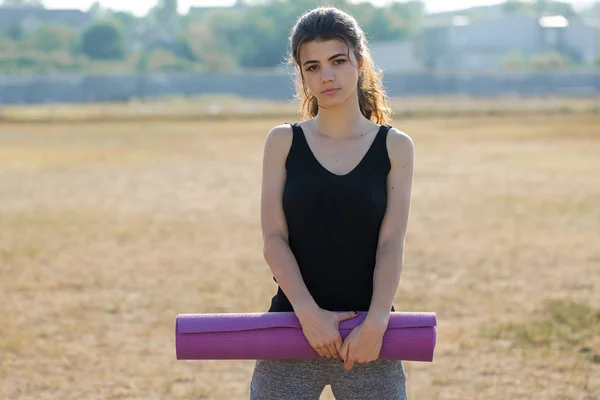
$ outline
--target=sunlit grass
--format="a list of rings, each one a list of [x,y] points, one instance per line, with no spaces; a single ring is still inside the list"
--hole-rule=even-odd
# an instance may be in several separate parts
[[[253,363],[245,361],[178,362],[174,356],[174,319],[178,313],[265,311],[276,288],[261,252],[260,209],[261,154],[266,133],[283,118],[247,120],[74,123],[0,123],[0,369],[0,398],[47,399],[191,399],[246,399]],[[435,311],[438,316],[438,339],[434,363],[407,363],[409,397],[421,399],[586,399],[600,393],[597,316],[600,305],[599,215],[600,117],[590,115],[394,119],[392,124],[412,136],[416,151],[415,180],[403,272],[395,304],[400,311]],[[333,398],[327,389],[322,398]]]
[[[592,308],[587,304],[571,300],[554,299],[544,301],[541,308],[531,320],[523,322],[515,322],[498,325],[485,330],[484,334],[493,339],[508,339],[514,347],[522,347],[532,350],[537,350],[541,349],[560,352],[581,353],[584,358],[594,363],[600,363],[600,339],[597,334],[600,330],[600,310]]]

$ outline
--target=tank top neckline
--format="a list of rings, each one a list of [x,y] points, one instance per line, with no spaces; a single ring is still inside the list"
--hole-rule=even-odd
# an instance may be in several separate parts
[[[367,150],[363,156],[357,164],[348,172],[344,174],[338,174],[331,171],[327,168],[319,161],[308,143],[303,129],[298,122],[292,125],[294,125],[298,128],[302,138],[303,142],[307,149],[313,161],[315,161],[319,168],[329,175],[335,178],[342,178],[347,177],[351,175],[358,170],[368,157],[373,150],[382,133],[387,126],[388,125],[380,125],[375,137],[370,144]]]

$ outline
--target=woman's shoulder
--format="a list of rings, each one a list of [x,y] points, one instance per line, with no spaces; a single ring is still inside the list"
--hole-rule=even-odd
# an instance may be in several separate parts
[[[408,158],[412,158],[414,151],[414,143],[411,137],[406,133],[396,128],[390,126],[388,131],[387,140],[387,145],[388,153],[390,160],[405,160]]]
[[[272,127],[267,134],[265,141],[265,153],[268,154],[287,154],[287,153],[291,147],[293,136],[293,131],[292,124],[286,123]]]
[[[266,140],[277,141],[283,141],[292,137],[293,132],[292,123],[285,123],[272,127],[268,132]]]

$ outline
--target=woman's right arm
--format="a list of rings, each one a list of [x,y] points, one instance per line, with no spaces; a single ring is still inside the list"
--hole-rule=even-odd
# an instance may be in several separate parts
[[[263,248],[264,256],[275,278],[289,300],[297,314],[314,312],[318,307],[303,281],[297,262],[289,247],[287,226],[281,202],[286,175],[285,163],[292,141],[292,131],[289,125],[281,125],[274,128],[268,133],[265,143],[263,161],[261,204],[261,222],[264,246]]]
[[[282,197],[286,176],[285,162],[291,146],[293,135],[291,127],[287,125],[281,125],[272,129],[268,134],[264,146],[261,203],[261,222],[263,238],[263,249],[264,257],[270,268],[277,282],[291,303],[295,313],[301,323],[304,334],[312,347],[323,357],[334,358],[341,358],[339,354],[342,343],[339,331],[339,322],[346,319],[354,318],[355,314],[351,312],[337,313],[321,309],[316,303],[305,285],[296,260],[289,246],[287,225],[282,205]]]

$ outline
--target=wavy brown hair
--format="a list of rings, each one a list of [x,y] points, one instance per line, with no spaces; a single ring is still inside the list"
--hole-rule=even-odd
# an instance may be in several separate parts
[[[296,96],[300,101],[302,118],[307,119],[316,117],[319,107],[317,98],[308,91],[305,83],[300,61],[300,49],[302,44],[313,41],[322,41],[336,39],[344,41],[348,47],[348,55],[351,48],[356,58],[362,65],[363,70],[358,80],[358,97],[361,113],[368,119],[378,124],[386,124],[391,115],[391,111],[387,103],[387,97],[383,87],[381,71],[376,71],[368,46],[368,42],[362,29],[353,16],[335,7],[319,7],[302,15],[292,29],[289,38],[290,51],[287,62],[295,64],[297,73],[296,86],[297,92]]]

